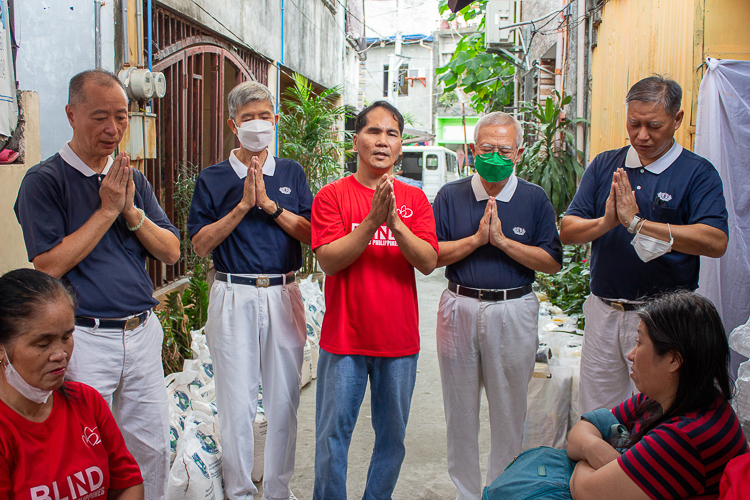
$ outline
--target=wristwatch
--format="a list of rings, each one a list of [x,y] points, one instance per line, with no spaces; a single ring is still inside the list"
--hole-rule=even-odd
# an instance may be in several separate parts
[[[270,215],[271,218],[275,220],[276,219],[280,216],[284,209],[280,205],[278,201],[275,202],[277,208],[275,212],[271,214]]]
[[[636,215],[635,215],[632,220],[627,229],[627,230],[630,234],[635,233],[637,225],[643,220],[642,218]]]

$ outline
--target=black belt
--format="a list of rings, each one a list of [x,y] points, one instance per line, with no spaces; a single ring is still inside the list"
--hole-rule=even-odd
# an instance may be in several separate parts
[[[89,317],[77,316],[75,318],[75,324],[79,326],[92,328],[96,326],[96,322],[99,322],[98,328],[125,330],[131,330],[139,326],[145,322],[148,317],[150,311],[147,311],[128,319],[115,320],[111,319],[98,319]]]
[[[231,283],[234,284],[247,285],[259,287],[266,287],[280,285],[284,285],[284,280],[286,277],[286,283],[290,283],[295,281],[294,273],[290,273],[284,276],[270,277],[264,275],[260,275],[256,278],[243,277],[232,275],[231,278]],[[223,282],[227,282],[227,274],[222,272],[217,272],[215,278],[215,279]]]
[[[447,289],[457,294],[485,301],[499,301],[515,299],[524,296],[532,291],[532,285],[530,284],[521,287],[510,289],[479,289],[462,286],[450,281]]]
[[[611,301],[603,298],[599,298],[602,302],[614,309],[622,312],[629,311],[634,311],[640,309],[643,303],[633,303],[617,301]]]

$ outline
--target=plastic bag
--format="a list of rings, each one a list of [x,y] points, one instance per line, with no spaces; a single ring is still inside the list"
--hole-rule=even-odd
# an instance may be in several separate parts
[[[188,417],[185,421],[185,427],[178,441],[176,457],[170,471],[166,496],[166,500],[224,500],[222,476],[223,472],[220,445],[212,434],[213,430],[203,422]]]
[[[738,353],[746,357],[750,357],[750,317],[746,323],[735,328],[729,336],[729,346]]]
[[[572,374],[572,369],[567,366],[551,366],[536,362],[534,373],[528,387],[527,396],[527,411],[524,427],[522,450],[543,446],[558,448],[564,448],[566,444],[570,406]]]
[[[264,454],[267,432],[267,421],[265,415],[262,411],[258,411],[253,426],[254,448],[254,461],[251,476],[252,481],[259,482],[263,478],[264,470]]]

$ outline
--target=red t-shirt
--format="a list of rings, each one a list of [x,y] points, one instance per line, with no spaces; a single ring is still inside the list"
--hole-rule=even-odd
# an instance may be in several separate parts
[[[64,398],[55,390],[51,414],[43,423],[30,422],[0,401],[0,494],[0,498],[19,500],[83,500],[106,499],[108,490],[128,488],[143,482],[139,467],[126,447],[123,437],[107,404],[98,392],[89,386],[74,382],[65,382],[70,395]]]
[[[326,277],[325,286],[326,311],[321,330],[320,347],[331,353],[342,355],[359,355],[393,357],[413,355],[419,352],[418,307],[414,268],[403,256],[390,230],[383,224],[375,233],[367,248],[354,263],[332,276]],[[374,191],[360,184],[352,175],[323,187],[314,199],[312,215],[312,249],[332,242],[348,234],[362,222],[370,212]],[[394,188],[400,218],[416,236],[429,243],[438,251],[438,246],[433,211],[424,193],[417,188],[396,180]]]

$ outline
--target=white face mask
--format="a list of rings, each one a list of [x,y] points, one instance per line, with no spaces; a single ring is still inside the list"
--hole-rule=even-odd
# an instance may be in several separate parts
[[[25,381],[12,365],[6,350],[5,352],[7,364],[5,368],[5,377],[7,382],[20,393],[25,397],[30,400],[37,403],[42,404],[46,403],[53,391],[43,390],[32,386]]]
[[[271,142],[275,135],[274,126],[271,122],[264,120],[253,120],[242,123],[237,129],[237,135],[243,148],[252,152],[258,152],[264,150]],[[236,127],[236,122],[234,122]]]
[[[667,224],[670,236],[670,242],[663,241],[646,235],[640,235],[640,230],[643,226],[642,224],[631,243],[635,249],[637,254],[642,261],[648,262],[671,251],[673,240],[669,224]]]

